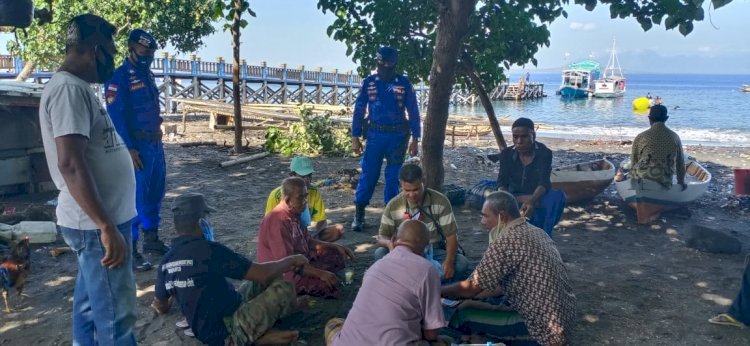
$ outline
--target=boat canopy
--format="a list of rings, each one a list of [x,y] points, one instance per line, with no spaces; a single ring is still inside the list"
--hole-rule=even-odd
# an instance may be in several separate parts
[[[590,60],[586,60],[568,65],[568,68],[572,70],[579,70],[596,71],[600,71],[600,64],[594,61]]]

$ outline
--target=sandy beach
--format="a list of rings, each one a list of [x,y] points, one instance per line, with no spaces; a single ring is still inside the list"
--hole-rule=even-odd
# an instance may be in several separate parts
[[[574,345],[707,345],[750,345],[750,331],[712,325],[706,319],[725,310],[738,291],[746,253],[750,246],[750,213],[745,202],[734,196],[732,167],[750,167],[750,152],[747,148],[690,146],[685,149],[710,170],[714,178],[707,194],[687,207],[664,215],[652,225],[636,225],[634,212],[620,200],[613,185],[591,202],[568,206],[553,236],[566,265],[577,301],[577,324],[572,339]],[[231,143],[232,133],[208,130],[204,117],[192,117],[186,134],[165,143],[168,171],[168,192],[162,207],[163,224],[161,234],[169,240],[174,235],[169,206],[173,197],[185,191],[202,192],[219,211],[211,218],[218,241],[251,258],[255,257],[257,232],[268,194],[287,175],[290,158],[275,155],[222,169],[219,163],[230,159],[229,148],[221,145],[182,147],[181,142],[210,141]],[[71,310],[77,258],[71,253],[52,258],[48,250],[65,244],[59,239],[56,244],[35,247],[32,256],[32,270],[22,300],[14,299],[16,311],[10,314],[0,312],[0,345],[67,345],[71,343]],[[381,183],[368,210],[366,232],[346,232],[341,242],[354,250],[356,257],[350,264],[355,272],[354,284],[343,287],[342,297],[337,300],[315,299],[311,308],[282,321],[281,326],[300,330],[300,345],[323,345],[323,324],[332,317],[344,317],[355,296],[365,270],[371,265],[380,212],[383,207]],[[495,179],[498,167],[486,160],[486,155],[497,151],[491,138],[457,138],[454,148],[447,139],[445,154],[446,184],[456,184],[468,189],[483,179]],[[135,336],[141,345],[198,344],[173,325],[181,316],[176,306],[165,316],[156,316],[149,307],[153,294],[156,271],[137,273],[138,317]],[[554,166],[607,157],[617,165],[631,152],[629,142],[583,141],[540,138],[554,153]],[[701,252],[685,246],[685,232],[693,224],[704,225],[736,237],[745,244],[742,255],[720,255]],[[478,262],[487,246],[487,235],[481,225],[478,211],[465,207],[456,207],[460,241],[473,265]],[[353,191],[350,186],[334,184],[321,188],[330,220],[348,225],[353,215]],[[358,168],[358,158],[324,158],[315,158],[315,180],[330,178],[337,183],[341,177],[340,170]],[[31,206],[39,206],[54,216],[54,207],[46,204],[56,193],[2,198],[0,204],[15,207],[20,212]],[[251,153],[262,151],[263,132],[254,131],[245,134]],[[169,117],[166,124],[177,124],[177,118]]]

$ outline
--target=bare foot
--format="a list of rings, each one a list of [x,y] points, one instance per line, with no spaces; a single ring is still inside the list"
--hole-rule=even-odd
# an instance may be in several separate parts
[[[288,330],[270,329],[254,343],[257,345],[271,345],[288,344],[297,340],[299,332],[295,330]]]

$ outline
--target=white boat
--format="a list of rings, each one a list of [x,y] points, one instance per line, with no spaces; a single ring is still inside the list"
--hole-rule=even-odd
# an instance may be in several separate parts
[[[604,158],[599,160],[557,167],[553,168],[550,177],[553,188],[563,191],[566,195],[566,203],[572,203],[590,200],[605,190],[612,182],[615,175],[615,169],[613,164]]]
[[[750,92],[750,84],[743,84],[741,87],[741,91],[746,92]]]
[[[638,180],[629,178],[615,183],[616,187],[621,198],[636,210],[638,223],[643,224],[649,223],[657,219],[662,212],[674,209],[698,199],[706,192],[712,179],[712,174],[699,163],[693,159],[688,157],[685,161],[686,169],[685,181],[687,185],[687,189],[683,191],[681,186],[675,181],[671,188],[667,190],[661,185],[653,181],[642,179]]]
[[[626,79],[624,76],[617,57],[616,51],[614,40],[610,58],[600,80],[595,80],[593,96],[603,98],[614,98],[624,96],[626,89]]]

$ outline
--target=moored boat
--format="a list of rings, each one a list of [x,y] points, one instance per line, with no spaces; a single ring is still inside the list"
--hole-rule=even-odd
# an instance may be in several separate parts
[[[593,96],[603,98],[612,98],[624,96],[626,89],[626,79],[624,76],[617,57],[616,52],[615,43],[613,42],[610,58],[606,67],[602,75],[602,78],[595,81]]]
[[[568,65],[568,68],[562,71],[562,82],[558,93],[564,98],[585,98],[594,91],[594,81],[599,78],[600,70],[600,64],[591,60],[585,60],[580,62]]]
[[[681,186],[675,182],[669,190],[656,182],[644,179],[628,179],[615,183],[618,193],[623,200],[636,210],[638,223],[643,224],[654,221],[662,212],[674,209],[694,201],[702,196],[706,191],[712,179],[711,173],[695,160],[689,158],[685,160],[686,170],[685,181],[688,187],[683,191]]]
[[[550,176],[553,188],[561,190],[566,193],[566,203],[573,203],[590,200],[605,190],[612,182],[615,175],[615,169],[613,164],[606,159],[602,159],[593,161],[563,166],[553,168]]]
[[[741,91],[746,92],[750,92],[750,84],[743,84],[741,88]]]

